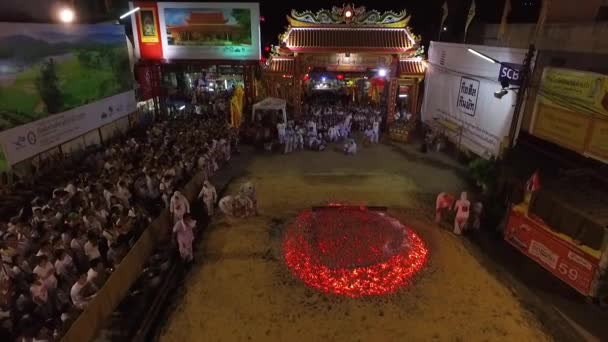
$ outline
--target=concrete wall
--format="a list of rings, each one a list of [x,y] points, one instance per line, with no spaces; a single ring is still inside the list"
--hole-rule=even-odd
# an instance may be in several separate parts
[[[587,22],[583,23],[547,23],[537,43],[537,47],[542,50],[596,53],[608,53],[608,22]],[[537,25],[535,24],[509,24],[503,40],[499,41],[498,37],[499,25],[484,25],[470,36],[469,42],[477,44],[521,48],[526,48],[532,39]]]
[[[570,22],[593,21],[596,17],[599,7],[605,4],[606,0],[580,0],[576,1],[568,0],[551,0],[551,2],[548,10],[547,19],[548,22]]]

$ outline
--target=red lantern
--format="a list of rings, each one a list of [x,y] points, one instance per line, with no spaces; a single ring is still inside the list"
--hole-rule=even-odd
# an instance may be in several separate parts
[[[303,78],[304,81],[308,81],[310,78],[309,74],[305,74]]]
[[[260,22],[265,22],[265,17],[264,16],[260,16]]]
[[[268,46],[267,45],[264,49],[265,52],[270,52],[271,48]]]
[[[339,80],[342,81],[344,79],[344,75],[343,74],[339,74],[335,77]]]

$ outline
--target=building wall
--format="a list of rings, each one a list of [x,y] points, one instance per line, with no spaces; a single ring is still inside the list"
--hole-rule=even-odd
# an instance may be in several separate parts
[[[547,18],[547,22],[573,22],[590,21],[595,20],[599,9],[601,6],[606,5],[607,0],[581,0],[577,1],[567,0],[551,0],[550,6],[548,11]]]
[[[608,53],[608,22],[589,22],[580,23],[550,23],[546,24],[536,44],[538,49],[545,50],[574,52],[597,53]],[[498,40],[499,25],[495,24],[482,26],[479,31],[471,35],[469,41],[477,44],[521,48],[527,48],[533,37],[536,29],[536,23],[530,24],[512,24],[508,25],[506,33],[502,40]]]
[[[528,96],[525,104],[522,121],[522,130],[528,132],[532,122],[535,106],[536,98],[540,85],[541,78],[545,67],[555,67],[600,73],[608,75],[608,54],[593,54],[582,52],[546,51],[539,51],[537,54],[536,65],[528,91]]]

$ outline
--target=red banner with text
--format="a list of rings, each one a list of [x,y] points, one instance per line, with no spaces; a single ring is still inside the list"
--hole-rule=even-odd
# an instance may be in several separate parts
[[[573,244],[558,237],[548,231],[538,222],[531,218],[512,210],[505,233],[505,240],[569,285],[585,296],[590,295],[592,281],[598,266],[599,260],[582,251]]]

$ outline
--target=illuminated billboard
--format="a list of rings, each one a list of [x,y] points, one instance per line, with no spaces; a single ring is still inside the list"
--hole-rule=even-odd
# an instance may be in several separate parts
[[[261,56],[260,51],[259,3],[203,3],[135,2],[130,4],[132,8],[137,7],[141,8],[132,22],[136,44],[136,55],[142,59],[196,59],[219,60],[259,60]]]
[[[130,66],[126,37],[122,26],[105,24],[95,25],[60,25],[48,24],[0,23],[0,140],[9,163],[14,164],[130,113],[134,108],[133,78]]]

